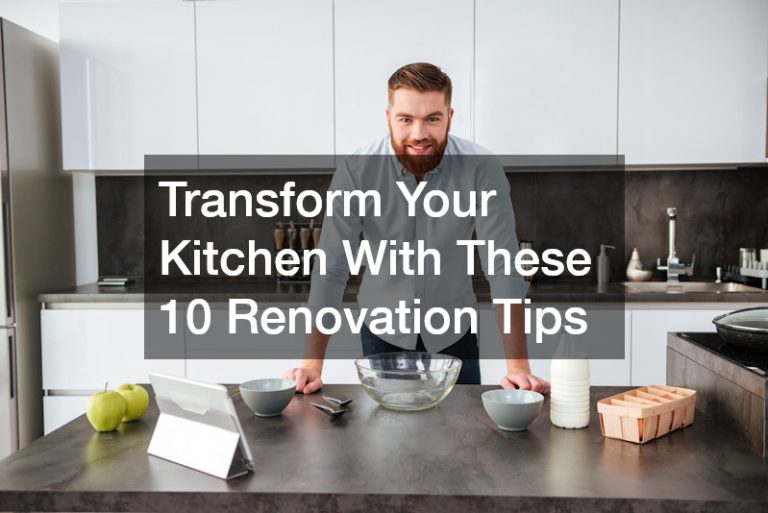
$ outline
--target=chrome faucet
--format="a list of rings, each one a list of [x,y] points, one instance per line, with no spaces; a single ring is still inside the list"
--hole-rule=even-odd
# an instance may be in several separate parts
[[[679,282],[679,275],[693,275],[695,260],[695,252],[692,257],[692,261],[690,265],[680,262],[676,252],[675,244],[676,240],[676,224],[677,210],[675,207],[667,208],[667,214],[669,218],[669,251],[665,267],[661,265],[661,259],[657,257],[657,269],[667,271],[667,282]]]

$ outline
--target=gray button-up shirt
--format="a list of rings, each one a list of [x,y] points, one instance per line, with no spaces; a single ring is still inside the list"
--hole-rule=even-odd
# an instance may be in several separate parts
[[[441,190],[453,199],[453,192],[459,190],[462,208],[468,206],[469,192],[497,191],[497,195],[489,200],[487,216],[480,216],[472,217],[457,217],[452,210],[443,217],[429,217],[419,201],[415,216],[408,216],[406,199],[395,183],[402,180],[412,194],[418,185],[414,176],[403,168],[395,155],[388,135],[344,160],[335,172],[330,189],[345,191],[378,191],[381,198],[381,216],[374,216],[370,207],[365,216],[358,216],[358,205],[354,204],[350,216],[344,216],[341,200],[333,202],[333,215],[324,217],[320,248],[326,253],[327,271],[325,276],[313,271],[308,307],[315,312],[324,307],[340,308],[350,271],[341,241],[348,240],[354,250],[358,248],[360,233],[370,244],[375,255],[381,241],[397,240],[397,249],[407,240],[413,249],[421,239],[426,247],[437,249],[440,253],[441,275],[434,275],[433,258],[425,258],[426,272],[422,275],[390,274],[388,252],[379,276],[371,274],[370,267],[366,267],[357,299],[360,307],[371,309],[377,307],[395,308],[402,299],[408,307],[420,307],[422,314],[432,307],[443,307],[453,316],[454,308],[475,307],[477,302],[472,285],[472,276],[467,273],[467,248],[456,244],[456,240],[471,239],[474,230],[478,240],[493,240],[496,248],[505,248],[514,256],[518,249],[514,214],[509,192],[509,184],[499,161],[481,147],[469,141],[450,135],[442,163],[424,177],[426,185],[420,199],[430,190]],[[524,298],[528,285],[518,273],[505,274],[502,258],[495,258],[493,275],[489,275],[487,252],[482,246],[479,251],[482,268],[488,278],[493,298]],[[428,351],[437,352],[456,342],[470,327],[467,316],[463,316],[458,336],[453,326],[444,334],[429,333],[422,325],[421,337]],[[380,334],[382,339],[401,348],[414,349],[417,343],[417,333]],[[420,304],[414,305],[414,298],[420,299]]]

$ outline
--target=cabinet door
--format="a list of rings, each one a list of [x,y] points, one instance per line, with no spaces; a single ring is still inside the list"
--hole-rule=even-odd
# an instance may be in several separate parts
[[[44,422],[44,434],[46,435],[75,419],[81,415],[85,414],[90,395],[76,395],[74,396],[47,396],[43,398]]]
[[[621,359],[590,359],[590,385],[625,386],[630,383],[630,333],[629,328],[630,316],[628,311],[624,312],[625,320],[625,333],[623,342],[625,358]],[[479,312],[479,338],[481,342],[481,358],[488,343],[500,348],[502,342],[495,315],[495,311],[489,308],[481,308]],[[481,375],[483,384],[498,384],[506,373],[506,361],[501,359],[481,359]],[[551,359],[532,359],[529,363],[533,374],[546,380],[551,379]]]
[[[650,310],[632,310],[632,338],[631,343],[632,365],[632,386],[644,386],[654,384],[666,384],[666,359],[667,333],[671,331],[676,332],[686,331],[711,332],[717,331],[712,323],[712,319],[717,316],[734,310],[734,307],[714,310],[672,310],[668,309]]]
[[[254,379],[281,377],[289,369],[300,365],[304,347],[305,331],[303,322],[298,322],[294,334],[286,332],[274,335],[259,333],[251,335],[245,325],[238,323],[236,327],[237,336],[228,333],[228,310],[226,304],[215,303],[211,305],[211,325],[205,334],[197,335],[187,332],[187,357],[186,368],[187,378],[216,383],[235,384]],[[352,334],[343,324],[342,329],[332,337],[324,366],[322,379],[326,383],[359,383],[352,358],[345,358],[360,348],[359,335]],[[258,355],[263,354],[264,358],[225,358],[229,355]],[[265,307],[274,305],[260,305],[260,312],[254,317],[259,320]],[[196,315],[196,323],[201,319]]]
[[[61,2],[60,7],[60,47],[63,149],[64,168],[78,170],[143,170],[145,154],[178,154],[193,155],[197,153],[194,27],[194,4],[190,2],[137,1],[109,1]]]
[[[331,0],[258,1],[196,2],[196,15],[199,140],[201,154],[333,155],[333,9]]]
[[[187,376],[192,379],[215,383],[236,384],[253,379],[272,378],[278,378],[291,368],[298,367],[302,361],[299,357],[295,359],[195,359],[187,361]],[[322,377],[323,382],[327,384],[359,384],[353,359],[326,359],[324,363]]]
[[[590,154],[615,154],[617,146],[616,113],[617,109],[618,0],[587,0],[576,2],[565,0],[476,0],[476,74],[475,105],[476,141],[497,154],[511,155]]]
[[[335,13],[335,94],[336,116],[336,153],[348,154],[388,133],[385,113],[387,106],[387,80],[395,70],[408,63],[427,61],[440,67],[451,77],[453,89],[452,105],[455,110],[450,132],[462,138],[472,139],[471,121],[473,50],[473,0],[457,0],[446,2],[439,0],[425,0],[418,2],[395,0],[384,2],[373,0],[336,0],[334,5]]]
[[[107,381],[112,389],[124,383],[149,383],[148,372],[153,371],[184,377],[184,359],[148,360],[144,358],[144,309],[121,310],[107,309],[100,310],[50,309],[41,311],[43,383],[44,390],[65,390],[92,391],[102,389]],[[184,334],[180,333],[173,339],[178,345],[179,354],[183,354]]]
[[[660,0],[623,0],[621,6],[619,112],[619,149],[628,164],[750,162],[766,160],[766,84],[768,69],[768,2],[761,0],[679,0],[672,2]]]

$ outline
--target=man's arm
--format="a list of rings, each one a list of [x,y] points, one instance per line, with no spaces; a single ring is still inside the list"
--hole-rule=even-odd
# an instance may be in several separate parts
[[[496,191],[496,195],[489,202],[488,215],[475,217],[476,239],[494,242],[496,249],[506,249],[513,258],[519,249],[515,225],[515,217],[510,195],[509,183],[499,161],[491,157],[480,171],[475,187],[482,191]],[[503,330],[503,305],[498,305],[496,311],[498,324],[507,358],[507,372],[500,384],[505,388],[519,388],[546,392],[550,387],[547,382],[531,374],[527,356],[527,344],[524,329],[524,305],[509,305],[511,318],[511,333],[505,334]],[[479,248],[479,254],[482,266],[489,283],[492,299],[511,298],[523,299],[526,295],[528,285],[513,267],[510,273],[505,272],[503,260],[498,258],[490,262],[487,245]]]
[[[316,266],[312,273],[309,299],[307,305],[314,315],[323,307],[341,308],[343,296],[349,276],[349,270],[341,241],[348,240],[354,252],[357,246],[362,228],[362,218],[358,215],[344,215],[342,202],[337,201],[331,206],[326,206],[326,214],[324,218],[319,248],[325,253],[327,265],[326,274],[321,276]],[[285,378],[293,379],[296,383],[296,391],[308,394],[319,390],[322,386],[321,376],[325,354],[331,336],[320,332],[314,326],[305,340],[304,356],[300,367],[291,369],[284,374]],[[334,174],[329,190],[353,191],[358,189],[346,159]],[[353,205],[352,212],[359,212],[357,205]]]
[[[504,324],[504,311],[505,305],[497,305],[496,310],[497,322],[502,339],[506,356],[506,363],[507,373],[500,383],[503,388],[516,388],[533,390],[542,393],[548,392],[550,387],[549,383],[542,379],[532,375],[528,359],[526,335],[524,329],[524,305],[508,305],[511,324],[511,333],[505,334],[503,330]]]

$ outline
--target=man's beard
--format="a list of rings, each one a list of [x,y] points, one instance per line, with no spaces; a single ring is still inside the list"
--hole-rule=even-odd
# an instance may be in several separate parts
[[[418,178],[423,178],[424,175],[438,166],[442,160],[448,141],[447,135],[448,131],[446,129],[446,136],[443,141],[438,143],[438,141],[432,138],[423,139],[418,141],[407,140],[400,144],[391,136],[392,144],[395,154],[399,161],[407,171],[413,174]],[[432,154],[419,155],[409,154],[406,151],[406,145],[418,145],[421,144],[430,144],[433,150]]]

